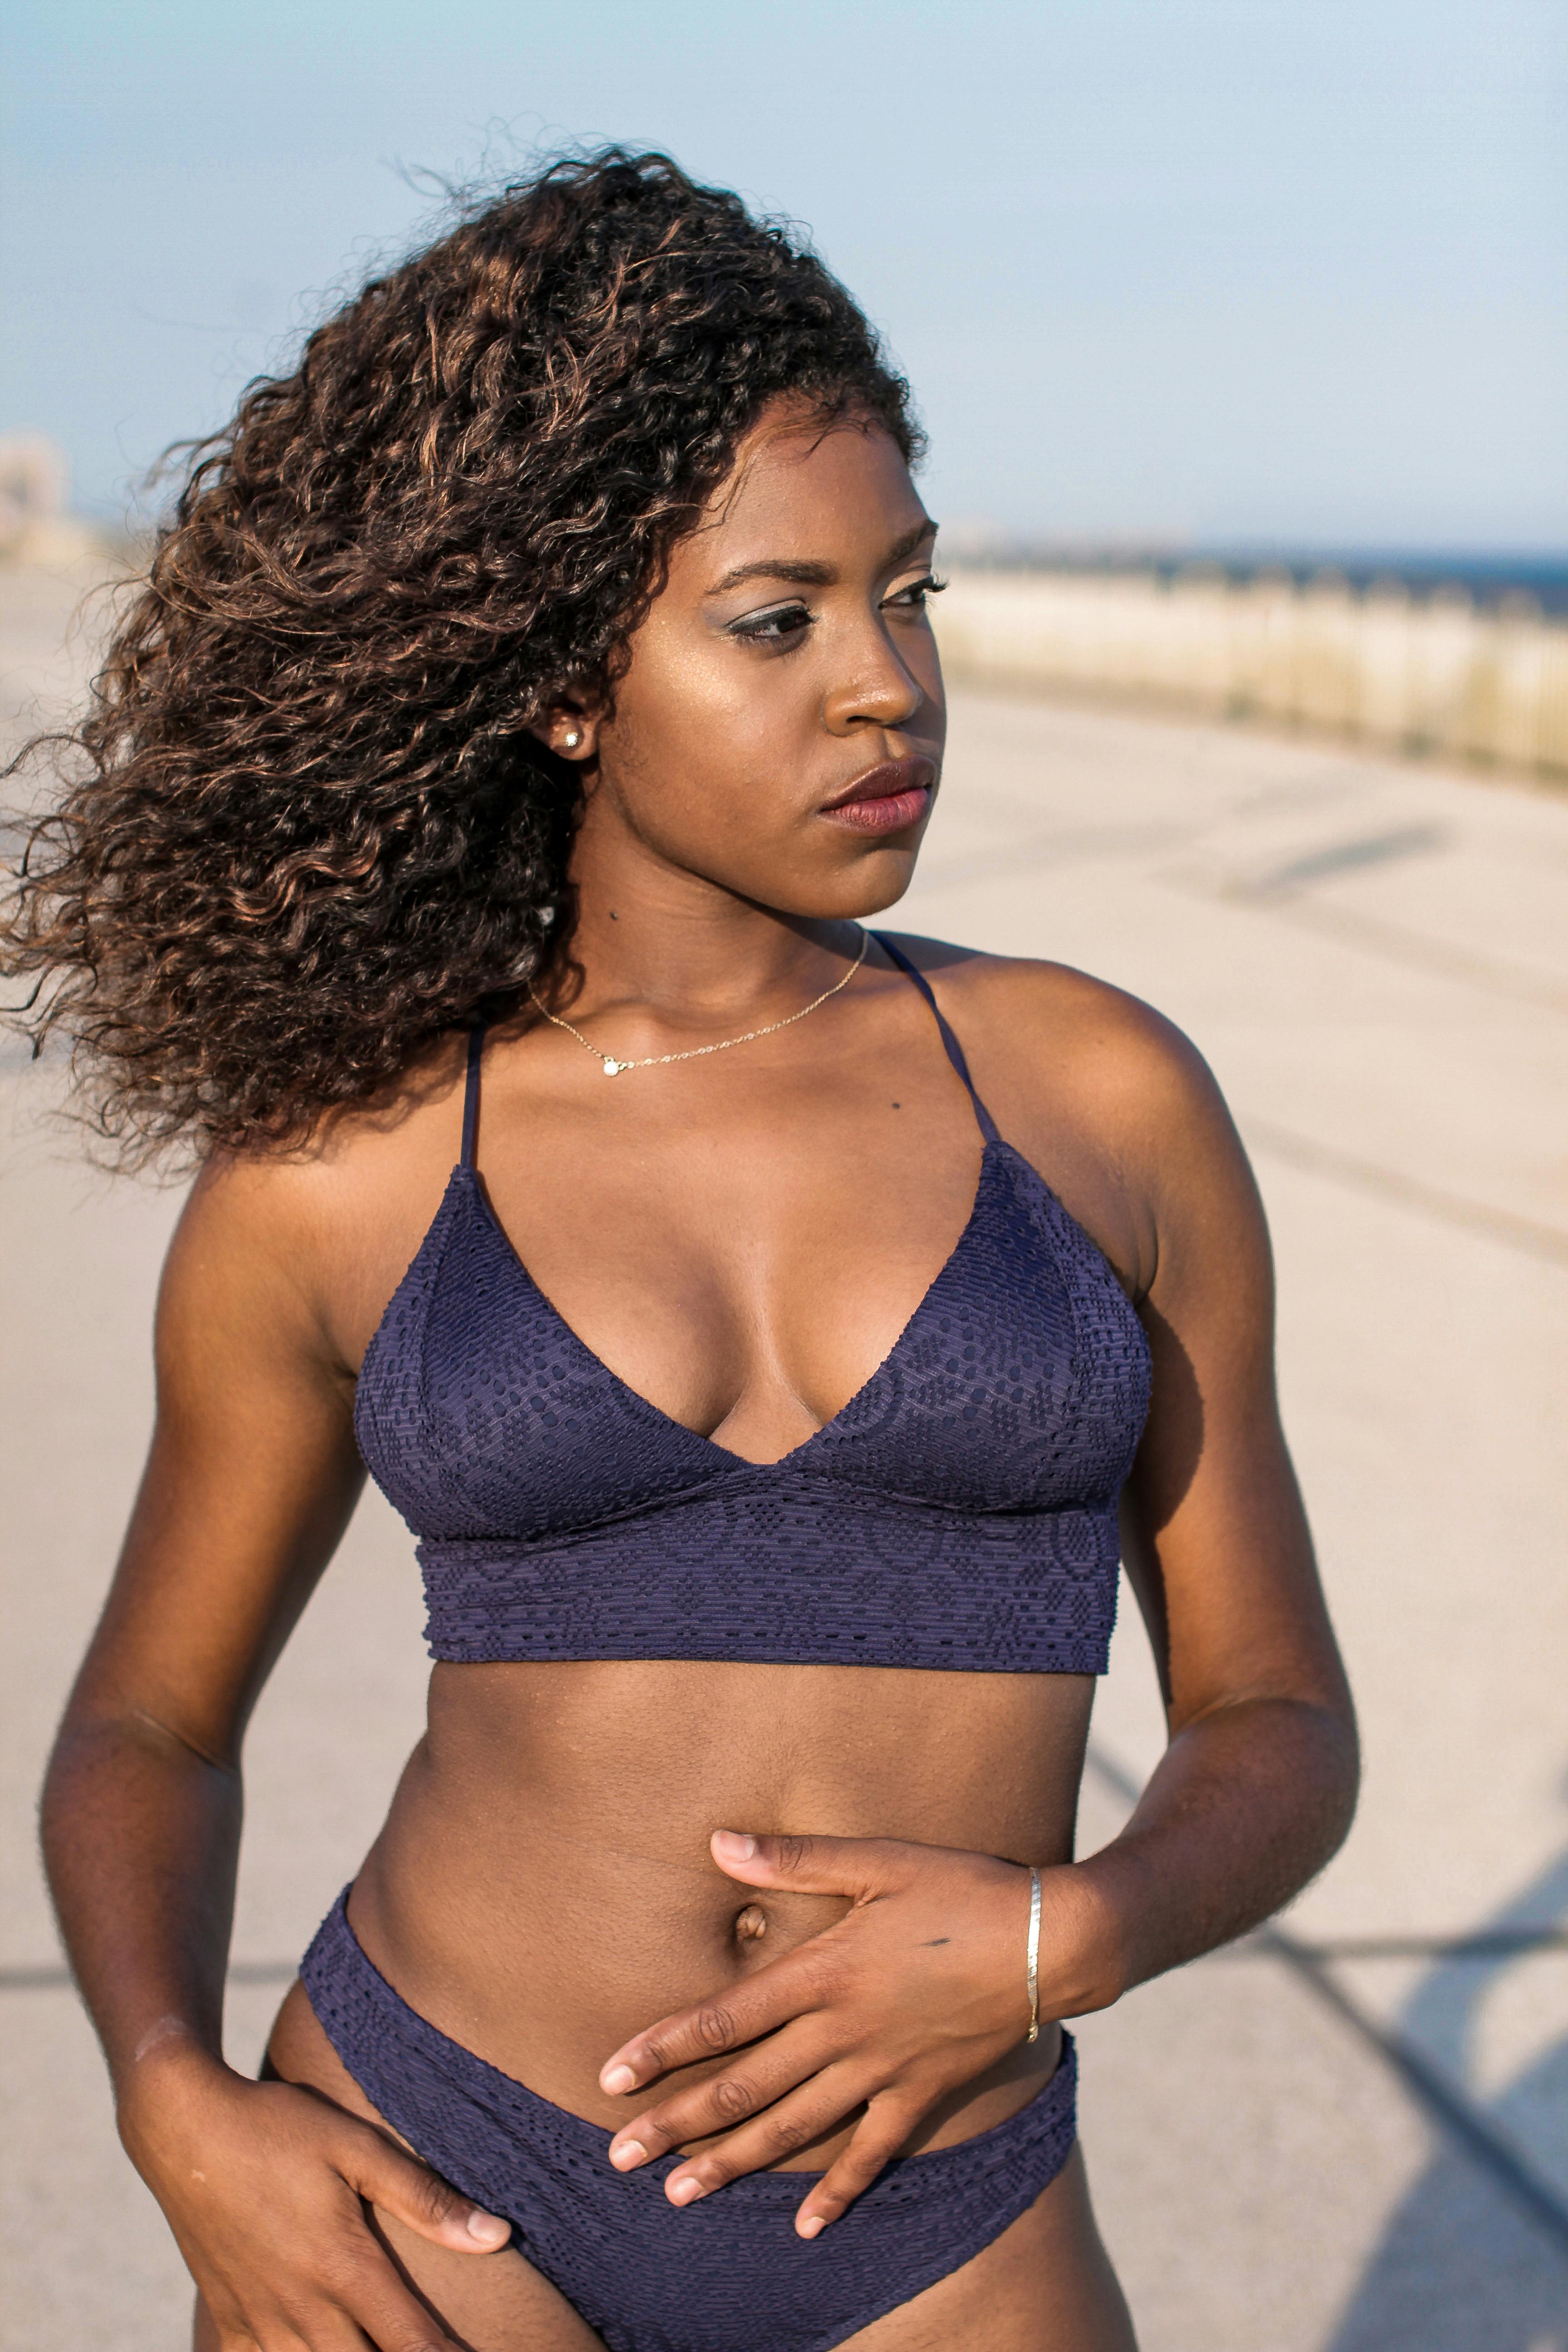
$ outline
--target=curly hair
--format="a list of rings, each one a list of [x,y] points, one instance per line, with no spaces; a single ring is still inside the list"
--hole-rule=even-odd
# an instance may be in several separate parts
[[[677,538],[693,525],[765,403],[785,394],[880,425],[911,460],[920,446],[907,392],[859,309],[800,238],[652,152],[566,157],[462,210],[446,235],[367,285],[310,335],[294,372],[253,382],[226,428],[192,449],[184,487],[74,730],[27,746],[63,753],[63,791],[34,823],[0,929],[0,955],[11,975],[38,975],[23,1023],[37,1053],[53,1029],[69,1036],[95,1127],[121,1165],[147,1160],[181,1140],[199,1151],[297,1144],[326,1108],[372,1097],[436,1034],[507,1008],[565,956],[573,925],[567,864],[581,802],[578,776],[530,730],[563,693],[608,698]]]

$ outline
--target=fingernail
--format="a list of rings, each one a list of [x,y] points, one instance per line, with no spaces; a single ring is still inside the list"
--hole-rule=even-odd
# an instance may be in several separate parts
[[[636,2087],[636,2075],[630,2067],[623,2063],[605,2068],[600,2078],[601,2087],[609,2095],[623,2095]]]
[[[634,2139],[612,2145],[609,2152],[611,2163],[620,2169],[630,2168],[646,2160],[647,2152],[644,2146]]]
[[[671,2201],[683,2206],[697,2199],[702,2193],[700,2182],[689,2176],[672,2179],[668,2185],[667,2193]]]
[[[796,2222],[797,2235],[808,2240],[816,2238],[826,2226],[824,2218],[820,2216],[808,2216]]]
[[[745,1861],[754,1857],[756,1851],[756,1839],[752,1835],[721,1830],[714,1834],[713,1844],[718,1853],[728,1861]]]
[[[477,2210],[471,2210],[468,2215],[466,2224],[468,2234],[479,2243],[492,2247],[499,2246],[506,2241],[510,2234],[510,2226],[505,2221]]]

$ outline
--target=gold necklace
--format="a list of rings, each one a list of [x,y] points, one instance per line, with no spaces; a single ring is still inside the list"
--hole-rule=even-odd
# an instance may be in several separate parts
[[[550,1023],[573,1036],[601,1063],[604,1074],[609,1077],[645,1067],[664,1066],[706,1056],[758,1039],[801,1021],[848,985],[865,959],[869,937],[862,926],[858,953],[848,970],[838,981],[804,1008],[780,1020],[742,1034],[698,1048],[658,1055],[626,1060],[606,1055],[571,1023],[552,1013],[544,1006],[531,985],[528,992],[536,1010]]]

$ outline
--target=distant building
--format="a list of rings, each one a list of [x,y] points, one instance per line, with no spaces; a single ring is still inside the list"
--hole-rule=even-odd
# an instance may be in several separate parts
[[[42,435],[0,436],[0,562],[57,565],[68,564],[103,551],[99,535],[68,514],[68,468],[65,452],[53,441]]]

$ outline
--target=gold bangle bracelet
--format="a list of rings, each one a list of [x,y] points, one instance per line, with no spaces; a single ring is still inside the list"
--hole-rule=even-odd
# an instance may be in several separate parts
[[[1038,1989],[1038,1954],[1041,1911],[1041,1879],[1038,1868],[1030,1867],[1031,1894],[1026,1966],[1026,1984],[1030,2008],[1030,2020],[1026,2040],[1030,2044],[1037,2040],[1039,2029]]]

